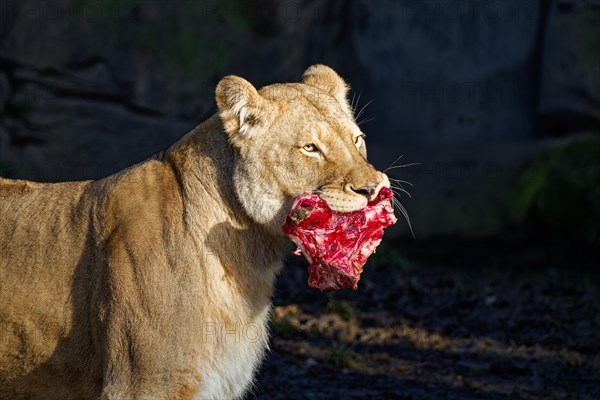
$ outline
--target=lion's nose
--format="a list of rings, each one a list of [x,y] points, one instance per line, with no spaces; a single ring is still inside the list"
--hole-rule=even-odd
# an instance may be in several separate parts
[[[363,195],[368,199],[372,199],[376,193],[376,190],[378,186],[376,183],[369,183],[365,185],[357,188],[356,188],[351,184],[349,184],[349,188],[354,192]]]

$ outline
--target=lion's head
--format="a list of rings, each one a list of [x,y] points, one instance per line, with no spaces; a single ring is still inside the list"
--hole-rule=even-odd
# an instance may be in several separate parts
[[[216,89],[216,98],[221,119],[230,141],[236,149],[236,165],[233,179],[236,193],[247,213],[258,222],[279,227],[295,198],[306,192],[318,193],[335,211],[346,212],[362,209],[369,199],[375,197],[382,186],[389,186],[389,180],[385,174],[376,170],[367,160],[367,152],[364,136],[356,122],[347,99],[348,86],[331,68],[321,65],[314,65],[304,72],[302,83],[276,84],[257,90],[248,81],[236,76],[229,76],[220,81]]]

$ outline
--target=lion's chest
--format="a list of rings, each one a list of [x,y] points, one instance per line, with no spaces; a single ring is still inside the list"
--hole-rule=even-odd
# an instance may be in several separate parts
[[[201,389],[195,399],[236,399],[243,395],[252,382],[254,374],[260,363],[268,346],[268,331],[267,327],[270,305],[268,305],[260,315],[249,322],[230,325],[223,327],[218,324],[206,323],[204,334],[208,350],[209,365],[201,365],[199,369],[204,370]]]

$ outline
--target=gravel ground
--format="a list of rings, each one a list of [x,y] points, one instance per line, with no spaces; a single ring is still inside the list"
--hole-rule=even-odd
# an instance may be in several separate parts
[[[306,266],[304,259],[290,259],[278,281],[272,324],[271,351],[257,377],[257,384],[249,399],[600,399],[600,286],[598,254],[591,251],[557,246],[505,246],[476,243],[413,244],[383,245],[366,267],[357,291],[321,293],[308,288]]]

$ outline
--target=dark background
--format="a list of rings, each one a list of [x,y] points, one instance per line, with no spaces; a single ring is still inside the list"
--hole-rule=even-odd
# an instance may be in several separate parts
[[[127,0],[20,1],[0,0],[0,176],[45,181],[101,178],[143,159],[166,147],[216,111],[213,88],[225,74],[240,74],[258,87],[274,82],[297,81],[309,65],[323,62],[338,71],[352,86],[350,97],[365,111],[361,127],[367,135],[371,162],[382,170],[403,154],[397,165],[421,163],[388,171],[392,177],[413,183],[404,185],[414,197],[400,196],[410,215],[416,238],[412,236],[403,220],[390,230],[380,251],[367,266],[359,291],[326,296],[306,289],[304,264],[291,261],[278,284],[272,355],[263,369],[255,394],[260,398],[398,397],[403,398],[597,398],[600,361],[598,274],[600,231],[600,0],[383,0],[183,1]]]

